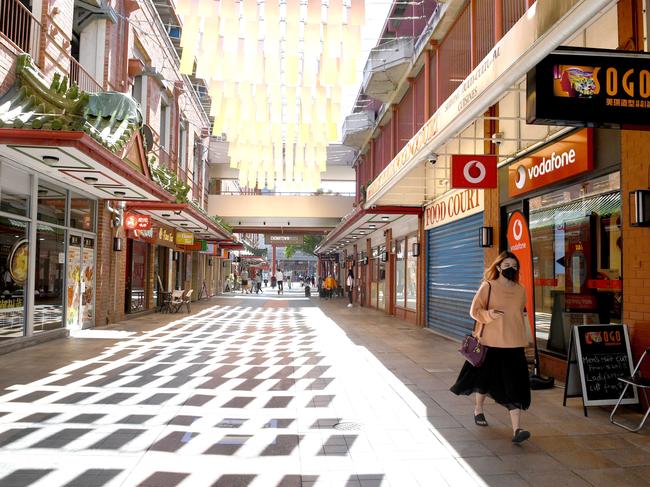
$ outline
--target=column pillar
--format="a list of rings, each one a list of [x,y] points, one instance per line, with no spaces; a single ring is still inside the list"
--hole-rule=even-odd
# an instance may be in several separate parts
[[[494,0],[494,33],[495,43],[499,41],[503,36],[503,0]]]
[[[426,294],[427,290],[426,275],[426,237],[424,227],[424,213],[420,213],[418,216],[418,241],[420,250],[419,255],[417,258],[417,280],[416,303],[416,324],[423,327],[426,326]]]
[[[370,306],[371,300],[370,294],[371,290],[372,268],[372,251],[371,240],[369,237],[366,241],[366,254],[368,258],[368,265],[365,266],[366,277],[365,282],[366,289],[365,290],[365,297],[364,301],[366,306]]]
[[[272,276],[275,276],[276,272],[276,246],[274,245],[272,245]]]
[[[424,71],[424,82],[425,86],[424,91],[424,116],[425,124],[431,116],[431,94],[430,90],[431,80],[431,55],[432,51],[428,48],[425,52],[424,62],[425,60]]]
[[[395,256],[391,251],[392,237],[392,229],[387,229],[385,232],[385,241],[386,251],[388,254],[388,261],[386,264],[386,270],[384,286],[385,311],[389,314],[394,314],[394,278]]]

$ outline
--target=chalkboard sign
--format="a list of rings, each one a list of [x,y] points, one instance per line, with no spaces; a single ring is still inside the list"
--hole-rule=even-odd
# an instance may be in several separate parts
[[[569,351],[565,397],[573,397],[582,396],[585,406],[613,405],[617,402],[623,389],[624,385],[618,378],[631,376],[633,368],[627,326],[623,325],[600,324],[598,325],[580,325],[574,327]],[[630,387],[621,404],[638,404],[638,397],[634,389]]]

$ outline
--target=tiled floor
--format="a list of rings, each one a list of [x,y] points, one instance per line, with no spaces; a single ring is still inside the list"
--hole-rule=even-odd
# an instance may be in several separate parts
[[[471,399],[447,392],[462,363],[456,351],[457,344],[380,313],[363,308],[346,308],[344,299],[322,302],[302,297],[300,289],[287,290],[280,301],[269,289],[264,295],[219,297],[193,306],[193,315],[147,315],[104,330],[87,330],[70,339],[54,341],[0,357],[0,486],[220,486],[224,487],[373,486],[570,485],[646,485],[650,483],[650,430],[634,435],[609,424],[606,411],[595,407],[585,419],[578,399],[563,408],[561,389],[533,392],[533,405],[523,418],[534,437],[522,446],[511,445],[506,411],[492,403],[485,408],[490,428],[479,428],[473,424]]]

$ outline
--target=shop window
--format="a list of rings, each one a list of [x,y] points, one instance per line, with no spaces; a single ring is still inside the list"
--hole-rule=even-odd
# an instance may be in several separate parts
[[[34,301],[34,333],[63,327],[63,293],[65,265],[65,230],[52,227],[45,224],[39,223],[37,227],[36,258]]]
[[[55,186],[42,183],[38,185],[38,220],[59,225],[65,225],[66,201],[66,191]]]
[[[29,203],[31,191],[31,180],[29,174],[23,172],[4,162],[0,162],[0,211],[17,215],[28,216],[29,210]]]
[[[599,323],[620,323],[622,310],[622,232],[620,182],[620,173],[615,173],[588,182],[574,185],[530,200],[530,224],[533,244],[533,255],[535,290],[536,335],[540,348],[566,356],[573,325]]]
[[[126,286],[126,313],[132,313],[142,311],[146,309],[146,287],[148,276],[148,263],[149,249],[147,243],[129,239],[128,244]]]
[[[406,283],[405,282],[406,267],[405,244],[405,240],[396,241],[396,277],[395,281],[396,285],[396,305],[401,307],[405,306]]]
[[[0,339],[13,338],[25,335],[25,290],[27,285],[28,271],[28,237],[29,223],[10,218],[0,217]]]
[[[70,222],[70,227],[91,232],[95,230],[96,201],[84,196],[73,193],[71,197]]]
[[[417,241],[415,238],[409,238],[407,242],[407,253],[405,277],[406,287],[406,308],[412,310],[416,309],[417,279],[417,257],[413,255],[413,245],[411,245]]]

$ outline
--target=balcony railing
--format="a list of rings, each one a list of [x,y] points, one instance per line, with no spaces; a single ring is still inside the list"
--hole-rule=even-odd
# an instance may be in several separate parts
[[[84,91],[94,93],[104,91],[103,86],[94,79],[69,52],[58,43],[49,33],[45,32],[41,24],[26,7],[17,0],[0,0],[0,36],[6,39],[19,51],[29,54],[41,70],[49,78],[54,72],[45,72],[44,66],[39,63],[39,55],[40,41],[43,35],[47,44],[42,57],[49,62],[52,67],[66,75]],[[50,46],[55,48],[53,53],[49,48]]]

